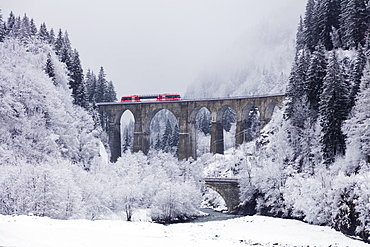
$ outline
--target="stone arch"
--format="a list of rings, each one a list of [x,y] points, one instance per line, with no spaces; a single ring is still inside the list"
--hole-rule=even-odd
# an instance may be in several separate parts
[[[128,110],[131,112],[134,117],[135,120],[137,116],[136,117],[135,111],[134,111],[129,108],[124,108],[120,110],[115,114],[115,118],[114,121],[115,125],[119,125],[121,122],[121,118],[124,113]]]
[[[205,106],[199,106],[195,108],[194,108],[190,115],[190,127],[191,144],[192,156],[195,160],[199,155],[198,150],[199,142],[199,138],[202,138],[198,130],[197,132],[197,124],[198,124],[197,120],[198,114],[200,114],[203,110],[207,112],[208,112],[209,118],[209,135],[211,131],[211,126],[212,118],[210,110]],[[210,150],[210,137],[209,139],[208,148],[207,147],[209,153]]]
[[[223,117],[225,112],[229,109],[231,109],[235,114],[236,110],[230,105],[223,105],[222,107],[218,109],[216,116],[216,121],[212,121],[211,138],[211,152],[215,153],[224,154],[225,146],[224,128],[222,120]],[[235,116],[235,124],[236,122],[236,115]],[[234,147],[236,144],[236,142],[234,142]]]
[[[261,122],[260,110],[258,106],[254,104],[250,103],[243,108],[242,112],[242,116],[240,125],[242,125],[238,129],[239,133],[242,137],[242,139],[240,143],[252,141],[259,134],[260,128],[260,120]]]
[[[121,114],[120,123],[120,127],[121,153],[122,153],[128,150],[133,151],[134,139],[135,118],[131,110],[127,109]]]
[[[223,112],[221,121],[223,129],[223,134],[224,150],[226,150],[230,148],[235,148],[236,144],[236,140],[235,139],[236,135],[237,115],[237,110],[233,107],[235,106],[227,106]]]
[[[113,124],[109,126],[109,137],[110,141],[111,157],[111,161],[113,162],[117,161],[118,158],[121,157],[121,118],[124,113],[128,110],[130,110],[135,119],[135,121],[137,117],[135,113],[128,108],[123,108],[116,112],[112,115]],[[139,125],[135,124],[135,130]]]
[[[177,132],[177,134],[175,133],[173,134],[177,135],[177,145],[176,145],[178,148],[179,128],[179,121],[175,114],[175,113],[168,109],[164,108],[159,108],[150,112],[150,113],[145,119],[143,129],[144,134],[142,151],[146,154],[148,153],[152,145],[153,148],[155,144],[151,143],[153,139],[151,141],[151,135],[152,131],[151,128],[154,120],[157,114],[158,114],[162,111],[169,112],[167,113],[162,113],[165,114],[169,114],[169,118],[165,117],[165,121],[169,121],[172,122],[168,119],[172,118],[176,121],[175,125],[172,127],[177,129],[171,129],[171,134],[172,136],[173,132]],[[165,122],[161,122],[161,127],[162,127],[167,124]]]
[[[271,119],[274,112],[277,106],[278,108],[279,106],[279,104],[275,101],[273,101],[269,103],[266,107],[266,108],[264,112],[265,118],[265,124],[267,124]]]

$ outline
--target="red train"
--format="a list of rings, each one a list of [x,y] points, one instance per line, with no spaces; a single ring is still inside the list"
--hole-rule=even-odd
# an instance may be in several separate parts
[[[181,98],[182,97],[178,94],[161,94],[157,95],[138,95],[128,96],[124,96],[121,98],[121,102],[141,102],[141,100],[146,99],[156,99],[156,101],[171,101],[180,100]]]

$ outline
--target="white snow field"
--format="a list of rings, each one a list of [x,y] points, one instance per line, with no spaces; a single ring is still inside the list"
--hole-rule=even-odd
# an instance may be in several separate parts
[[[99,220],[95,221],[83,220],[55,220],[48,218],[29,216],[6,216],[0,215],[0,247],[60,247],[74,247],[86,246],[90,247],[147,246],[165,246],[188,247],[206,246],[213,247],[252,246],[316,247],[340,247],[344,246],[353,247],[369,247],[369,245],[358,240],[352,239],[328,227],[316,226],[293,220],[279,219],[260,216],[249,216],[223,221],[218,221],[203,223],[189,223],[175,224],[167,226],[148,222],[131,222],[116,220]]]

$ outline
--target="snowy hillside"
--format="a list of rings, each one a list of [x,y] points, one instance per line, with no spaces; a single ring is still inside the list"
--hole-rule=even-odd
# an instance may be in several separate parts
[[[255,216],[244,217],[231,220],[202,223],[185,223],[166,226],[158,224],[147,222],[103,221],[71,220],[67,221],[27,216],[0,216],[0,246],[38,247],[93,246],[107,246],[112,247],[129,246],[175,246],[179,247],[186,246],[208,246],[219,247],[244,246],[291,247],[295,246],[324,247],[330,246],[341,247],[367,247],[365,243],[347,237],[327,227],[309,225],[298,221]]]

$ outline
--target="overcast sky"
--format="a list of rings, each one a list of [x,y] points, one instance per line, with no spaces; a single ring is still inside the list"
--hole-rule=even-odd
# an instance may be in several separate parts
[[[117,96],[137,94],[153,94],[170,92],[184,94],[188,85],[192,83],[202,70],[222,53],[226,51],[243,35],[248,32],[249,28],[274,13],[274,17],[288,14],[296,17],[294,27],[298,25],[299,15],[304,13],[304,7],[306,0],[266,0],[262,1],[250,0],[0,0],[0,7],[5,20],[12,10],[16,16],[27,13],[28,17],[33,18],[38,27],[42,22],[46,23],[48,29],[52,28],[56,31],[60,28],[68,31],[72,46],[80,52],[80,56],[85,74],[88,67],[98,74],[100,66],[104,67],[108,80],[112,80],[116,88]]]

